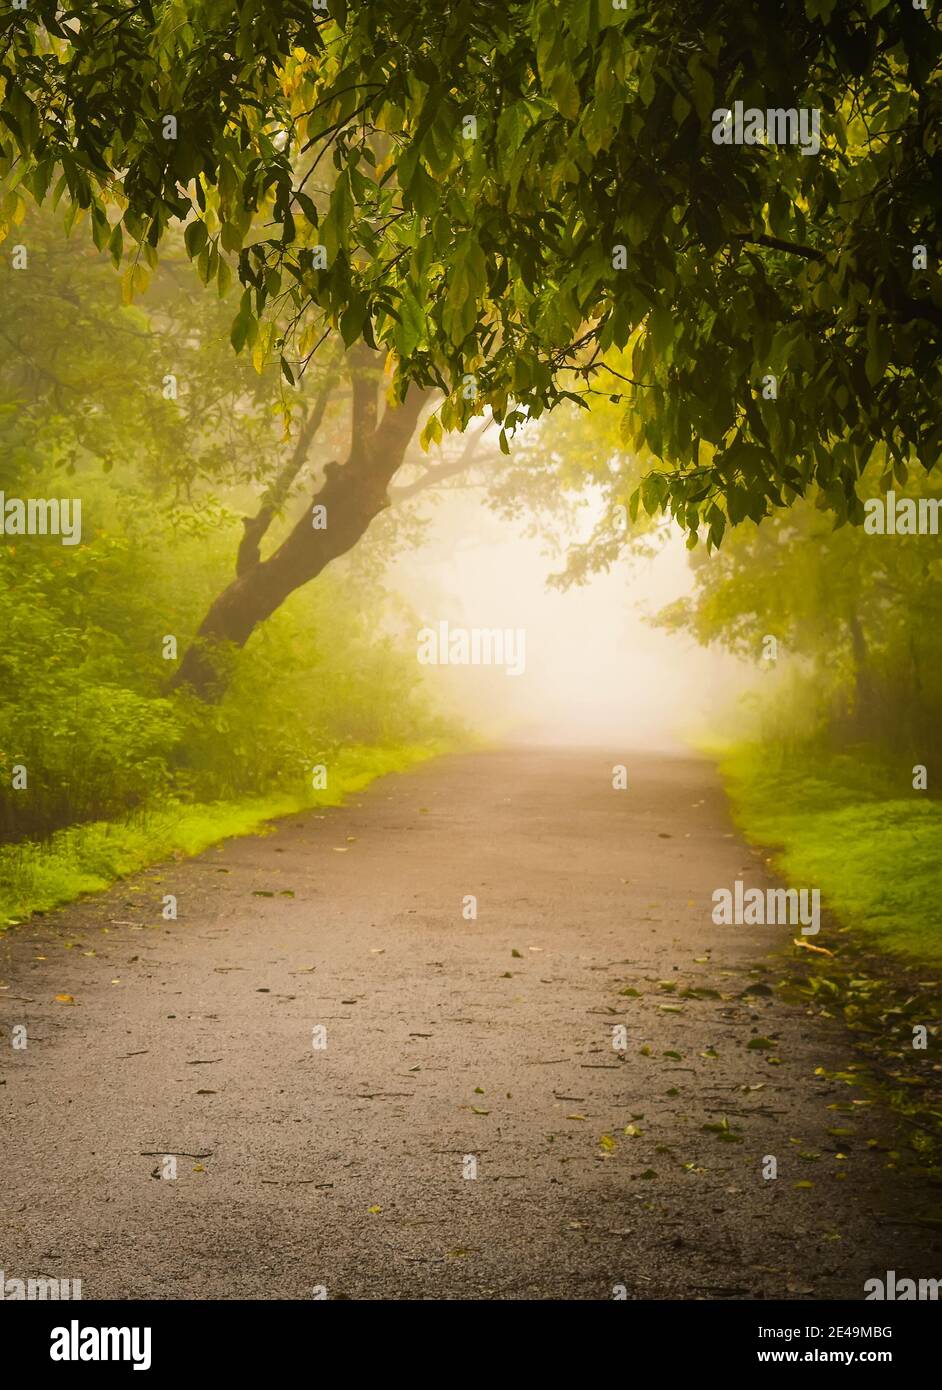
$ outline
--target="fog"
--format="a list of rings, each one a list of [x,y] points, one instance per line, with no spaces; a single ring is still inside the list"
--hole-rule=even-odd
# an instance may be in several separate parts
[[[653,559],[630,559],[565,591],[547,586],[548,577],[563,566],[546,541],[522,535],[519,525],[499,517],[485,506],[478,490],[446,493],[436,506],[426,543],[400,556],[392,565],[391,584],[413,607],[420,628],[447,622],[450,629],[524,629],[526,668],[517,676],[498,665],[436,665],[425,668],[438,698],[487,735],[516,742],[569,745],[600,744],[674,751],[717,732],[754,676],[743,664],[716,650],[705,650],[684,634],[670,634],[652,626],[644,619],[693,588],[683,535],[678,529]],[[587,538],[598,516],[601,500],[589,498],[572,530],[560,536],[564,543]]]

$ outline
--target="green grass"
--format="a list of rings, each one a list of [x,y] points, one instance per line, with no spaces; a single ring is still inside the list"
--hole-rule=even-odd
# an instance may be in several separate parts
[[[753,745],[727,750],[718,760],[737,826],[750,842],[770,849],[773,867],[789,885],[820,888],[822,903],[871,946],[928,964],[942,962],[942,803],[912,789],[910,767],[884,761],[875,750],[860,750],[859,756],[831,755],[815,750],[779,750]]]
[[[89,893],[102,891],[116,881],[173,854],[195,855],[218,841],[259,831],[270,820],[317,806],[337,805],[378,777],[403,770],[449,750],[443,742],[388,747],[355,747],[342,751],[331,761],[327,790],[200,804],[171,803],[151,809],[123,822],[95,822],[59,831],[45,844],[27,842],[0,848],[0,928],[21,922],[31,914],[67,904]]]

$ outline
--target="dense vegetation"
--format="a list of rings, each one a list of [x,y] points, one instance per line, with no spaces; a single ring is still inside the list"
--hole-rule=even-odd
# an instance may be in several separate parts
[[[67,898],[180,847],[189,850],[259,824],[266,815],[337,796],[377,774],[429,754],[449,732],[428,705],[410,649],[396,639],[405,619],[381,586],[383,538],[345,570],[294,596],[231,666],[225,696],[208,705],[172,682],[180,657],[212,599],[228,582],[267,483],[283,482],[266,522],[277,535],[297,504],[291,492],[346,432],[342,401],[325,414],[320,450],[296,459],[297,440],[284,438],[276,376],[238,363],[222,333],[225,306],[192,295],[171,264],[163,265],[147,309],[125,304],[111,270],[82,239],[67,240],[52,220],[33,218],[17,230],[29,239],[32,255],[28,272],[4,271],[3,357],[0,363],[0,487],[6,498],[75,498],[81,501],[81,533],[71,545],[56,535],[3,535],[0,568],[0,841],[0,921]]]
[[[914,460],[932,469],[942,449],[937,409],[942,301],[937,250],[941,28],[932,11],[875,0],[656,3],[530,0],[496,6],[442,6],[423,0],[313,6],[306,0],[206,0],[194,15],[185,4],[115,0],[92,11],[36,0],[27,15],[9,10],[0,21],[0,170],[13,174],[12,200],[65,196],[84,211],[96,244],[121,264],[130,295],[145,286],[169,228],[186,223],[186,246],[205,284],[226,288],[235,270],[244,289],[231,328],[233,345],[273,357],[293,382],[328,336],[393,352],[395,399],[435,387],[445,395],[425,427],[431,437],[490,407],[505,431],[579,390],[627,393],[626,437],[654,467],[639,499],[719,541],[728,525],[789,503],[815,485],[838,518],[860,517],[855,484],[876,451],[887,476]],[[817,146],[716,141],[716,119],[736,103],[816,113]],[[615,375],[605,352],[630,348],[631,370]],[[377,472],[351,456],[362,494]]]
[[[874,739],[892,750],[902,768],[907,759],[925,765],[942,752],[938,712],[942,703],[942,563],[939,534],[879,535],[854,526],[834,530],[829,517],[809,499],[755,527],[744,527],[732,534],[722,550],[710,558],[694,554],[695,593],[660,614],[660,622],[670,630],[689,630],[703,643],[716,642],[763,668],[768,678],[769,731],[800,744],[818,738],[840,748]],[[909,498],[942,498],[940,481],[915,472],[899,490]],[[859,491],[864,499],[879,494],[875,469],[863,477]]]
[[[839,917],[887,945],[930,960],[940,953],[935,903],[942,821],[939,809],[942,687],[942,563],[939,534],[881,535],[850,526],[835,531],[825,513],[809,500],[756,526],[739,528],[712,557],[693,554],[694,593],[661,612],[657,621],[671,631],[692,633],[703,644],[717,644],[752,662],[761,677],[751,695],[750,739],[725,750],[724,770],[740,823],[752,838],[777,852],[776,864],[791,881],[815,882]],[[937,479],[916,474],[906,480],[905,494],[913,499],[942,496]],[[878,496],[878,480],[873,472],[862,481],[862,497]]]
[[[33,768],[28,807],[5,787],[0,802],[7,836],[21,838],[173,796],[236,796],[289,782],[317,748],[343,738],[396,745],[434,728],[406,695],[413,677],[383,645],[380,571],[360,543],[382,517],[387,540],[405,525],[388,506],[474,466],[478,426],[493,423],[507,463],[486,463],[490,503],[528,525],[590,490],[607,504],[597,532],[568,556],[567,581],[613,563],[669,513],[684,530],[698,563],[696,596],[663,620],[752,656],[774,636],[790,746],[817,757],[863,744],[897,776],[938,752],[938,566],[931,537],[872,537],[860,530],[866,499],[891,487],[938,495],[941,292],[938,251],[941,24],[929,10],[877,0],[692,0],[692,4],[527,0],[489,7],[295,0],[114,0],[89,8],[39,0],[0,15],[0,232],[19,257],[6,263],[0,425],[5,488],[82,491],[89,545],[8,547],[3,556],[3,764]],[[734,103],[814,115],[815,143],[729,143],[717,129]],[[363,568],[360,595],[324,573],[352,551]],[[458,429],[469,445],[417,465],[414,439],[434,448]]]

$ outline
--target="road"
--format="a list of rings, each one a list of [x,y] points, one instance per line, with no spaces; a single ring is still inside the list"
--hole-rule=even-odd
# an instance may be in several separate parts
[[[860,1089],[828,1076],[854,1060],[845,1036],[775,993],[792,930],[712,924],[713,889],[766,882],[762,859],[735,834],[715,771],[700,759],[611,751],[508,750],[457,755],[375,783],[345,806],[278,821],[270,834],[226,842],[195,859],[166,863],[91,899],[8,932],[0,944],[3,1266],[7,1277],[80,1277],[87,1298],[510,1299],[863,1297],[864,1279],[891,1269],[928,1275],[918,1259],[881,1142],[881,1118]],[[628,763],[630,788],[612,789],[613,763]],[[177,896],[178,920],[162,920],[163,895]],[[28,1047],[12,1048],[13,1026],[26,1024]],[[462,915],[467,895],[477,898],[477,919]]]

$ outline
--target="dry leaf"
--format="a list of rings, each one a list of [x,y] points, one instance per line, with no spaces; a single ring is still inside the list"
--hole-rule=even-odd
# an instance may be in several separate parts
[[[812,944],[803,939],[794,939],[793,944],[797,947],[808,950],[812,952],[828,956],[833,958],[834,953],[826,948],[820,947]]]

